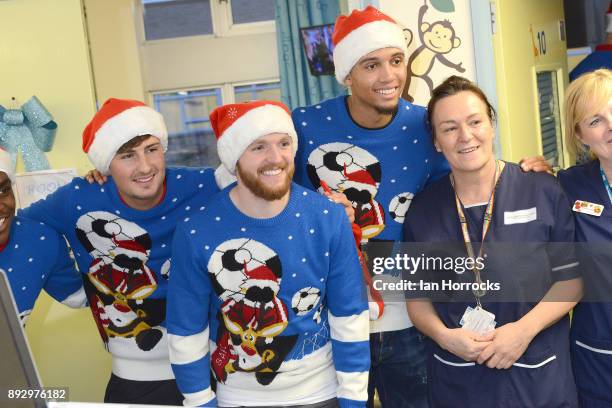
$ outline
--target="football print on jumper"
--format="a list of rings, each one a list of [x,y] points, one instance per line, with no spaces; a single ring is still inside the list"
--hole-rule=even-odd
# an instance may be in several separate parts
[[[318,147],[308,156],[307,171],[310,181],[322,192],[321,181],[325,181],[333,191],[344,193],[352,203],[355,210],[355,222],[362,228],[362,243],[374,237],[381,233],[385,227],[385,216],[383,207],[375,200],[381,180],[381,166],[379,160],[364,149],[348,143],[328,143]]]
[[[298,336],[279,336],[288,325],[288,308],[278,296],[282,277],[282,267],[278,255],[266,245],[248,238],[240,238],[225,241],[216,248],[208,263],[208,268],[215,292],[223,302],[218,318],[220,322],[217,338],[217,347],[211,356],[211,365],[217,381],[226,382],[229,375],[237,371],[254,372],[258,382],[263,385],[268,385],[273,381],[281,364],[296,342]]]
[[[164,335],[160,326],[164,318],[164,307],[162,299],[146,299],[157,289],[157,276],[146,264],[150,255],[151,241],[148,232],[137,225],[108,212],[98,211],[85,214],[78,219],[76,230],[78,239],[93,258],[85,282],[89,303],[102,338],[108,347],[113,338],[133,338],[139,349],[147,351],[155,347]]]

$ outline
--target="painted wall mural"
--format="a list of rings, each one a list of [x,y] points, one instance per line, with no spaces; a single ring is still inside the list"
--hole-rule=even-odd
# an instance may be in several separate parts
[[[454,75],[461,75],[471,79],[475,79],[475,69],[469,0],[433,0],[415,1],[379,0],[381,10],[393,17],[405,27],[404,31],[408,47],[408,75],[403,97],[420,105],[426,105],[430,97],[431,90],[449,76]]]

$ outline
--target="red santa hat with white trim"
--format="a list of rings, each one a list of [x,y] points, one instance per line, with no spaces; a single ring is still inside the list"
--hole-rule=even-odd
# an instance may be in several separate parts
[[[295,154],[298,145],[297,134],[288,108],[280,102],[263,100],[224,105],[217,108],[210,114],[210,122],[217,139],[217,151],[222,164],[215,172],[217,184],[222,188],[235,181],[235,170],[237,162],[249,145],[262,136],[274,133],[284,133],[289,135],[293,142],[293,153]]]
[[[407,43],[401,27],[391,18],[372,6],[368,6],[363,10],[355,10],[349,15],[340,15],[336,20],[332,39],[334,46],[333,56],[336,80],[343,85],[346,78],[359,59],[371,52],[385,48],[399,48],[407,57]]]
[[[110,98],[103,105],[83,131],[83,149],[96,169],[105,175],[109,175],[109,166],[116,153],[125,143],[138,136],[149,135],[157,137],[160,141],[164,151],[167,151],[168,139],[167,129],[162,115],[142,102],[134,100]]]
[[[4,172],[12,183],[15,184],[15,175],[13,163],[11,156],[8,152],[0,148],[0,172]]]

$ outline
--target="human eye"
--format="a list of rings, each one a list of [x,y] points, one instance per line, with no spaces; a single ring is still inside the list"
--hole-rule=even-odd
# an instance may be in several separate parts
[[[128,160],[134,157],[134,153],[124,153],[119,156],[120,160]]]
[[[403,61],[403,58],[401,57],[396,57],[392,60],[392,64],[396,65],[400,65]]]
[[[377,64],[375,63],[369,63],[365,65],[365,69],[369,71],[374,70],[376,68]]]
[[[458,128],[455,126],[450,126],[446,127],[443,127],[442,129],[442,133],[448,134],[453,132]]]
[[[589,127],[594,127],[598,125],[601,121],[601,118],[597,117],[595,117],[590,120],[588,124]]]

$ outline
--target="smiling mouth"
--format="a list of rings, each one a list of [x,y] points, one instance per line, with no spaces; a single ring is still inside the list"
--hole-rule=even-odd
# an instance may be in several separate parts
[[[276,168],[272,169],[268,169],[260,172],[264,175],[267,176],[275,176],[281,174],[281,172],[284,170],[280,168]]]
[[[136,178],[133,180],[137,183],[141,183],[143,184],[148,183],[154,179],[155,175],[156,174],[152,174],[152,175],[141,177]]]
[[[467,154],[476,151],[481,146],[475,146],[473,147],[469,147],[458,151],[459,154]]]
[[[7,219],[9,217],[2,217],[4,218],[0,218],[0,227],[2,227]]]
[[[392,88],[378,89],[374,92],[384,95],[390,95],[394,93],[398,88],[396,87],[394,87]]]

